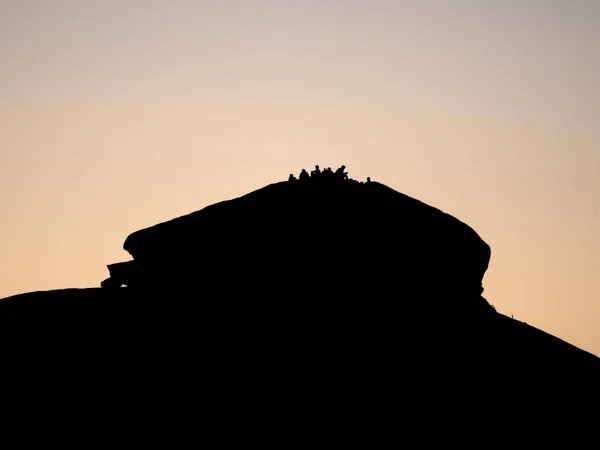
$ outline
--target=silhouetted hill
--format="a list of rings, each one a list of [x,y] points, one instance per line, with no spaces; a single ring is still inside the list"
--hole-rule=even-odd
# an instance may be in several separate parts
[[[383,404],[405,402],[439,405],[448,401],[478,404],[479,411],[489,411],[516,395],[551,399],[556,404],[595,406],[600,359],[542,331],[496,312],[482,296],[482,280],[489,263],[490,248],[471,227],[451,216],[375,181],[363,183],[330,173],[278,183],[131,234],[123,244],[134,260],[108,265],[111,277],[103,282],[104,288],[76,289],[28,293],[0,300],[0,317],[5,347],[30,355],[29,363],[41,360],[73,366],[84,360],[103,373],[108,368],[151,380],[156,391],[167,387],[180,396],[200,395],[203,402],[268,403],[281,410],[291,407],[304,411],[327,400],[336,408],[381,408]]]
[[[235,284],[259,285],[263,292],[274,290],[276,295],[292,296],[301,288],[314,295],[329,289],[334,296],[384,294],[400,295],[414,290],[423,294],[456,293],[477,296],[482,292],[482,279],[490,257],[490,248],[470,227],[451,216],[380,184],[322,178],[315,180],[275,183],[239,198],[211,205],[199,211],[134,233],[125,240],[124,248],[135,258],[133,263],[111,265],[111,274],[131,286],[167,286],[217,282],[219,290],[232,287],[230,280],[236,280]]]

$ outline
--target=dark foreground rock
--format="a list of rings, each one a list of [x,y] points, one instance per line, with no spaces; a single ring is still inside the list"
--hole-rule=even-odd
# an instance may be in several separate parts
[[[459,428],[494,416],[519,422],[539,414],[566,416],[597,408],[600,359],[542,331],[495,312],[482,295],[482,279],[489,262],[490,248],[470,227],[451,216],[377,183],[361,183],[344,179],[316,180],[275,183],[253,193],[129,235],[124,245],[134,260],[109,265],[110,278],[99,288],[27,293],[0,300],[0,329],[5,367],[17,368],[33,377],[29,388],[39,388],[40,378],[63,399],[85,395],[86,411],[100,405],[112,414],[140,418],[149,427],[159,427],[173,417],[180,424],[198,411],[209,417],[200,423],[236,424],[269,425],[270,430],[291,424],[307,431],[321,424],[343,423],[353,428],[377,425],[391,432],[407,420],[430,428],[457,421]],[[124,398],[135,398],[129,414],[118,410]]]
[[[257,288],[237,297],[218,297],[215,292],[150,292],[130,288],[96,289],[28,293],[0,301],[0,322],[5,373],[19,373],[19,381],[9,384],[38,398],[51,394],[54,405],[82,401],[72,412],[80,411],[90,418],[109,414],[123,421],[140,420],[144,434],[148,427],[178,426],[200,412],[208,417],[203,423],[215,423],[224,428],[268,422],[275,426],[301,426],[304,433],[315,429],[310,425],[299,425],[308,417],[322,423],[377,428],[392,435],[399,425],[387,422],[394,410],[402,410],[404,425],[444,426],[491,421],[494,425],[515,427],[515,423],[524,423],[531,434],[530,421],[550,417],[580,421],[597,407],[600,359],[540,330],[497,313],[456,314],[412,306],[428,300],[415,294],[394,299],[354,297],[327,301],[323,298],[263,298]],[[447,297],[442,300],[456,304],[466,299]],[[119,409],[126,400],[127,410]]]
[[[236,199],[218,203],[191,214],[133,233],[125,240],[124,248],[132,255],[134,262],[109,265],[112,277],[129,286],[187,286],[191,288],[207,281],[219,280],[220,289],[227,290],[232,283],[246,285],[261,285],[269,289],[276,286],[283,296],[291,295],[301,286],[312,293],[330,289],[333,296],[352,295],[369,296],[373,295],[398,296],[404,291],[426,291],[431,294],[448,293],[478,296],[483,292],[482,280],[490,259],[490,248],[468,225],[439,210],[375,182],[361,183],[354,181],[322,178],[315,180],[275,183]]]

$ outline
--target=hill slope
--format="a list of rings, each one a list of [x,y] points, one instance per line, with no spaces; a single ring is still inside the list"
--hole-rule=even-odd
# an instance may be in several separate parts
[[[472,228],[450,215],[378,183],[315,175],[308,179],[276,183],[242,196],[131,234],[123,244],[134,260],[109,265],[111,277],[99,288],[27,293],[0,300],[0,321],[5,349],[12,348],[38,366],[49,358],[70,368],[84,360],[97,369],[131,373],[188,396],[198,383],[212,388],[203,390],[203,400],[219,403],[250,397],[255,401],[274,401],[282,394],[292,404],[332,397],[347,405],[349,395],[364,406],[390,401],[407,401],[407,392],[419,392],[420,400],[438,404],[449,395],[462,397],[460,401],[480,402],[483,393],[488,407],[502,403],[508,394],[544,398],[550,391],[554,402],[594,406],[600,374],[600,359],[538,329],[496,313],[482,296],[482,282],[490,257],[490,248]]]

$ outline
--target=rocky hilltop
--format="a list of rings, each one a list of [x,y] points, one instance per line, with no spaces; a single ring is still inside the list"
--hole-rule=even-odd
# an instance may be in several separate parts
[[[111,277],[102,283],[105,287],[127,286],[156,289],[214,287],[217,296],[256,287],[262,296],[319,298],[326,299],[381,296],[399,301],[407,294],[432,298],[440,294],[461,296],[472,303],[482,303],[477,300],[483,291],[482,280],[490,259],[490,248],[472,228],[452,216],[377,182],[351,180],[341,168],[337,173],[327,170],[296,178],[292,175],[288,181],[272,184],[238,198],[214,204],[194,213],[135,232],[127,237],[123,248],[133,256],[132,261],[108,265]]]
[[[478,402],[484,392],[486,405],[497,405],[510,395],[545,396],[551,391],[553,405],[566,404],[595,407],[600,359],[538,329],[500,314],[484,299],[484,276],[490,260],[490,248],[471,227],[446,213],[370,179],[359,181],[349,178],[344,166],[336,171],[318,169],[264,187],[240,197],[210,205],[198,211],[130,234],[123,245],[133,259],[108,265],[109,277],[97,288],[28,293],[0,300],[0,324],[8,342],[35,361],[50,353],[55,365],[57,348],[69,366],[83,357],[93,359],[94,365],[132,371],[161,385],[167,378],[169,388],[188,396],[195,385],[212,386],[201,394],[222,405],[224,401],[270,402],[281,396],[305,412],[306,401],[319,402],[325,396],[347,406],[349,399],[371,410],[384,404],[404,402],[418,391],[420,402],[439,404],[450,395],[458,402]],[[475,411],[490,411],[484,404]]]

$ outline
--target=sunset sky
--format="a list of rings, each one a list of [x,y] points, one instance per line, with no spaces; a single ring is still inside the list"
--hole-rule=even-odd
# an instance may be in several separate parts
[[[363,181],[367,176],[451,214],[473,227],[492,248],[491,264],[484,279],[485,298],[499,310],[600,356],[600,0],[0,0],[0,297],[37,290],[96,286],[109,275],[105,265],[131,259],[121,246],[131,232],[246,193],[306,168],[346,165],[351,177]]]

